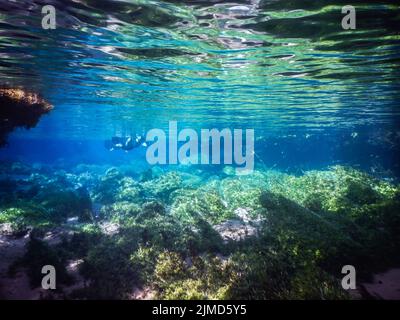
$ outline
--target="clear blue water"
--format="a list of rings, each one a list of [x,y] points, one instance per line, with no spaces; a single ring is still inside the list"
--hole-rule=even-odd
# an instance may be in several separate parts
[[[400,219],[400,10],[398,1],[351,1],[356,9],[356,30],[343,30],[341,9],[349,1],[203,0],[45,0],[0,0],[0,87],[19,88],[38,93],[55,107],[31,129],[19,128],[10,133],[7,146],[0,149],[0,251],[0,294],[0,298],[34,298],[36,293],[29,285],[19,286],[6,270],[16,269],[13,258],[25,256],[20,262],[29,276],[16,278],[35,288],[40,285],[42,264],[56,265],[65,296],[55,295],[48,298],[117,299],[156,298],[167,299],[339,299],[351,298],[340,285],[342,265],[356,265],[360,282],[370,280],[374,274],[399,267]],[[154,128],[168,130],[169,121],[178,121],[178,129],[255,129],[254,153],[255,171],[253,175],[236,175],[225,164],[196,166],[167,165],[151,167],[146,160],[146,147],[139,147],[127,152],[105,148],[112,137],[145,133]],[[56,30],[43,30],[41,25],[43,3],[56,7]],[[398,282],[388,279],[393,291],[377,297],[400,299]],[[74,286],[63,277],[68,273],[79,276]],[[359,294],[364,298],[371,298],[365,289]]]
[[[266,165],[283,168],[324,166],[335,163],[347,163],[364,167],[398,172],[399,125],[399,7],[391,2],[360,2],[357,7],[357,30],[341,29],[341,2],[314,4],[308,1],[277,2],[273,1],[188,1],[184,3],[169,1],[52,1],[57,10],[57,30],[41,30],[40,4],[33,1],[3,1],[1,9],[0,64],[1,84],[12,87],[20,86],[39,92],[56,107],[32,130],[19,130],[11,135],[9,148],[0,150],[1,159],[17,158],[21,160],[53,162],[62,159],[73,162],[115,162],[143,158],[143,152],[109,154],[103,147],[103,141],[124,130],[140,132],[155,128],[167,128],[168,121],[176,120],[181,128],[254,128],[256,137],[256,152]]]

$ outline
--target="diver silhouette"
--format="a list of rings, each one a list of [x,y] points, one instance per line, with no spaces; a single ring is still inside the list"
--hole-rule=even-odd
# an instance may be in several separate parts
[[[107,148],[111,151],[121,149],[119,150],[123,150],[127,152],[136,148],[140,146],[146,146],[145,140],[144,136],[136,134],[134,138],[130,135],[122,137],[118,136],[113,136],[110,141],[106,141],[106,148]]]

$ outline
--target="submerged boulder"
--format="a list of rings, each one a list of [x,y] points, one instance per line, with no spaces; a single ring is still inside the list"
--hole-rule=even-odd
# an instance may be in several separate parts
[[[36,93],[28,92],[22,89],[0,89],[0,146],[4,146],[6,143],[6,136],[17,127],[33,128],[37,124],[41,116],[53,109],[53,106],[42,98]]]
[[[214,230],[219,233],[219,234],[225,243],[229,241],[239,241],[244,240],[250,237],[257,235],[258,231],[255,227],[251,225],[240,220],[232,219],[223,222],[214,226]]]

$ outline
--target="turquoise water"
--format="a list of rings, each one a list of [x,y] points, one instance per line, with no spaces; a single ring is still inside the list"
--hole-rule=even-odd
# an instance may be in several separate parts
[[[104,140],[125,132],[145,132],[153,128],[168,128],[168,121],[177,120],[181,128],[253,128],[258,141],[255,147],[268,166],[305,166],[319,153],[313,166],[342,162],[398,172],[399,72],[398,7],[390,2],[375,4],[360,2],[357,7],[357,30],[342,30],[341,2],[329,3],[251,1],[236,3],[197,1],[182,4],[175,2],[100,1],[55,2],[57,29],[42,30],[39,4],[23,1],[16,3],[5,1],[2,14],[1,57],[2,86],[21,86],[40,93],[56,107],[31,131],[22,130],[13,134],[12,138],[31,141],[56,140],[52,150],[71,141]],[[91,148],[87,146],[78,151],[67,148],[69,154],[59,154],[57,158],[73,158],[78,162],[97,161]],[[3,158],[13,155],[30,158],[25,152],[27,142],[20,142],[21,148],[0,152]],[[270,146],[271,141],[280,145],[284,150]],[[104,154],[106,161],[113,161]]]
[[[349,31],[341,28],[341,2],[312,4],[305,2],[246,1],[237,3],[190,1],[183,5],[178,2],[136,1],[100,1],[54,2],[57,10],[57,30],[42,30],[40,6],[31,1],[15,3],[3,0],[1,38],[1,72],[3,85],[20,85],[40,92],[57,107],[32,133],[23,133],[30,137],[43,138],[51,127],[53,138],[109,137],[117,124],[147,128],[165,126],[169,120],[175,119],[187,126],[211,127],[216,126],[247,126],[258,129],[261,134],[297,130],[303,133],[333,129],[356,129],[360,126],[371,125],[382,127],[394,125],[398,119],[398,28],[398,7],[390,2],[360,3],[357,7],[357,29]]]
[[[341,9],[347,1],[271,1],[265,0],[231,1],[110,1],[106,0],[46,1],[56,7],[56,30],[41,29],[41,1],[0,1],[0,86],[37,92],[55,107],[51,112],[43,116],[35,127],[28,130],[20,127],[8,136],[8,146],[0,149],[1,169],[3,222],[13,221],[15,215],[38,228],[62,224],[78,215],[82,224],[77,232],[88,233],[91,227],[110,221],[127,229],[148,223],[134,220],[139,212],[167,213],[180,224],[198,227],[199,216],[222,235],[225,221],[251,219],[255,228],[260,215],[269,222],[261,228],[273,226],[271,234],[258,230],[263,242],[252,244],[269,257],[271,245],[278,252],[309,252],[301,258],[315,263],[296,279],[291,268],[299,263],[293,254],[290,268],[279,260],[270,268],[288,272],[284,282],[270,284],[268,275],[262,274],[261,288],[225,294],[212,287],[204,291],[193,275],[181,283],[163,287],[159,278],[144,281],[124,274],[122,282],[134,278],[141,286],[155,284],[156,296],[163,298],[188,298],[179,295],[177,287],[197,287],[203,298],[318,298],[312,290],[301,293],[292,281],[307,282],[307,274],[315,272],[323,278],[327,274],[338,278],[339,265],[360,261],[373,265],[365,256],[381,258],[368,241],[377,242],[378,249],[394,243],[398,236],[398,180],[400,173],[400,89],[400,13],[398,3],[390,1],[356,1],[356,30],[343,30]],[[229,165],[170,165],[150,166],[146,160],[146,147],[142,146],[127,152],[105,148],[105,142],[116,136],[143,134],[154,128],[168,131],[169,121],[177,121],[179,129],[254,129],[254,174],[247,177],[235,177]],[[319,219],[313,221],[304,210],[310,210],[341,230],[350,230],[349,224],[359,225],[360,234],[349,232],[332,239],[327,236],[327,247],[318,248],[291,224],[301,216],[312,225],[320,225]],[[232,257],[233,265],[240,264],[239,248],[216,248],[207,243],[187,253],[188,243],[170,244],[149,240],[151,250],[158,252],[163,248],[187,257],[204,252]],[[100,273],[93,281],[100,298],[126,298],[127,290],[106,290],[110,285],[100,282],[107,277]],[[137,250],[135,256],[140,263],[153,267],[152,253]],[[74,205],[54,204],[54,194],[45,188],[58,190]],[[75,253],[71,256],[82,258],[89,267],[108,264],[94,260],[95,253],[80,256]],[[347,237],[355,241],[347,246],[338,244],[338,253],[326,249]],[[386,264],[364,273],[368,276],[377,270],[396,266],[398,262],[390,257]],[[250,267],[259,268],[265,261],[254,256],[246,257]],[[294,215],[289,222],[276,223],[286,211]],[[31,217],[29,212],[44,209],[46,218]],[[355,248],[363,253],[351,260],[346,254]],[[325,294],[332,298],[343,298],[335,288]],[[146,207],[149,201],[158,201],[164,209]],[[310,237],[319,243],[322,232],[339,234],[329,229]],[[265,200],[265,192],[272,192],[274,205]],[[338,269],[330,269],[328,256],[332,256]],[[275,199],[278,194],[291,202],[281,207],[283,200]],[[176,258],[165,254],[166,265]],[[245,207],[250,218],[239,215]],[[85,292],[82,297],[93,297],[93,292]],[[205,233],[199,235],[200,242],[208,237]],[[344,222],[337,218],[337,213],[346,217]],[[311,250],[318,258],[306,256]],[[281,289],[265,290],[270,285]],[[130,238],[123,241],[142,243]],[[214,278],[217,288],[223,286]],[[372,234],[367,242],[364,234]],[[60,217],[55,220],[46,214]]]

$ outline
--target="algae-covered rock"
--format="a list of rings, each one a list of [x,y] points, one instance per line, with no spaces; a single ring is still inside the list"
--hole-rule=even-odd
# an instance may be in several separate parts
[[[314,211],[327,211],[341,213],[346,213],[349,209],[356,208],[363,205],[375,203],[384,200],[392,199],[395,196],[397,188],[389,183],[375,178],[365,173],[351,168],[340,166],[333,166],[330,170],[322,171],[310,171],[301,176],[285,175],[281,175],[280,181],[271,184],[269,190],[277,194],[281,194],[287,198]]]
[[[150,201],[152,202],[147,202],[143,204],[141,212],[138,217],[138,219],[143,220],[148,219],[152,219],[160,215],[162,216],[165,215],[166,211],[162,203],[155,201]]]
[[[141,200],[141,194],[142,190],[140,184],[130,177],[123,177],[119,182],[119,186],[117,192],[116,197],[115,197],[117,201],[123,201],[140,202]]]
[[[126,201],[116,202],[110,205],[103,206],[100,211],[101,213],[101,217],[103,218],[121,222],[131,218],[135,218],[141,211],[141,206],[137,204]]]
[[[161,286],[169,282],[181,279],[185,276],[185,264],[183,259],[178,253],[174,252],[165,251],[160,254],[157,260],[157,264],[155,268],[155,278],[157,283]]]
[[[74,294],[81,298],[100,299],[121,299],[126,298],[128,294],[133,287],[135,283],[139,278],[138,271],[134,269],[129,259],[131,254],[135,251],[136,247],[133,242],[125,243],[111,239],[105,239],[91,248],[85,258],[81,268],[81,273],[86,279],[90,281],[90,285],[80,292]]]
[[[233,277],[229,264],[224,263],[220,258],[210,256],[198,257],[192,259],[185,259],[175,252],[165,251],[159,255],[154,273],[154,283],[158,289],[158,299],[179,299],[183,300],[196,299],[224,299],[228,298],[227,291],[228,293]]]
[[[155,247],[151,247],[140,245],[138,249],[130,256],[130,262],[135,270],[140,270],[139,277],[139,283],[142,284],[153,281],[153,275],[156,265],[158,257],[159,259],[160,251]]]
[[[24,203],[20,202],[15,207],[11,207],[5,208],[0,210],[0,224],[6,224],[8,227],[8,233],[17,234],[23,232],[32,227],[39,228],[47,228],[54,224],[54,221],[49,213],[45,209],[38,207],[36,207],[29,203]]]
[[[136,180],[137,175],[130,174],[117,168],[110,168],[105,174],[103,166],[93,169],[84,168],[79,172],[67,170],[40,170],[28,175],[30,169],[22,164],[7,164],[1,167],[1,173],[7,176],[2,185],[8,192],[1,190],[0,223],[4,236],[15,235],[15,231],[33,234],[52,246],[50,256],[54,263],[63,264],[68,259],[82,259],[81,270],[87,284],[68,298],[98,298],[122,299],[132,297],[136,288],[151,288],[155,298],[168,299],[347,299],[349,295],[340,287],[341,267],[347,264],[356,266],[358,279],[364,279],[372,273],[400,262],[398,256],[400,240],[400,191],[398,185],[374,177],[354,169],[337,166],[323,170],[306,172],[300,176],[270,170],[255,172],[254,176],[238,176],[190,171],[181,173],[159,171],[142,180]],[[73,234],[55,243],[48,234]],[[96,212],[95,219],[83,219],[90,208]],[[34,246],[40,255],[48,250],[40,246]],[[7,172],[23,172],[8,177]],[[79,179],[84,171],[87,177]]]
[[[208,190],[198,189],[196,190],[181,190],[181,192],[174,195],[174,200],[171,206],[171,214],[175,216],[182,221],[193,224],[200,219],[204,219],[211,224],[215,224],[234,217],[233,211],[228,208],[226,202],[224,202],[216,190]]]
[[[313,299],[317,300],[334,299],[344,299],[348,297],[346,292],[341,287],[339,281],[316,266],[314,262],[306,259],[291,252],[268,250],[268,248],[257,248],[257,250],[251,249],[236,253],[230,257],[231,273],[235,278],[225,296],[229,299],[247,299],[266,300],[299,299]]]
[[[94,190],[92,196],[95,201],[101,203],[106,204],[114,202],[117,194],[117,190],[118,190],[120,186],[120,182],[123,176],[116,168],[109,168],[106,172],[101,178]]]
[[[92,205],[91,200],[89,196],[85,191],[75,190],[66,190],[64,191],[58,191],[50,192],[43,194],[37,197],[40,202],[41,206],[51,215],[54,221],[63,222],[68,218],[73,217],[77,217],[81,221],[90,221],[92,218]]]
[[[149,196],[153,196],[158,198],[164,201],[168,201],[170,194],[175,190],[181,187],[182,179],[179,173],[175,172],[169,172],[162,175],[156,179],[145,181],[142,185],[144,190]]]
[[[125,176],[116,168],[109,168],[103,176],[101,176],[99,181],[92,192],[92,196],[95,201],[104,204],[111,204],[115,202],[122,202],[127,201],[139,203],[142,202],[142,189],[140,183],[135,180],[131,177]]]

